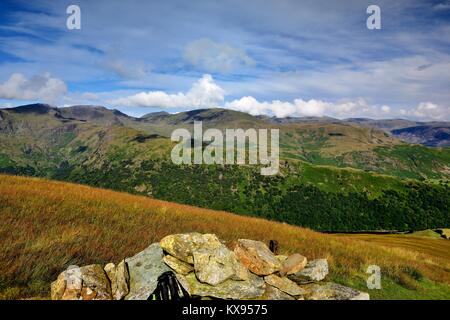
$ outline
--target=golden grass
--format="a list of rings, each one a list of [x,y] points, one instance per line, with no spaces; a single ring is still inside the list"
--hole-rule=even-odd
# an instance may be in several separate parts
[[[379,241],[377,235],[370,238],[321,234],[307,229],[276,222],[160,201],[138,196],[78,185],[39,179],[0,175],[0,213],[1,217],[0,232],[0,289],[26,287],[20,294],[24,297],[39,294],[48,295],[49,284],[61,271],[71,264],[105,263],[111,261],[117,262],[125,257],[131,256],[168,234],[187,232],[215,233],[221,238],[229,241],[241,238],[255,239],[267,242],[271,239],[279,240],[281,250],[285,253],[299,252],[311,259],[325,257],[330,261],[331,277],[349,277],[364,273],[369,264],[378,264],[384,273],[395,279],[411,281],[411,270],[432,280],[450,284],[450,240],[392,237],[378,236],[387,240]]]

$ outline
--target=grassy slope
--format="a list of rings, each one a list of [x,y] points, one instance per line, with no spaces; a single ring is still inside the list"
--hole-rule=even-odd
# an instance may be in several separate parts
[[[266,241],[276,238],[280,243],[282,253],[300,252],[310,258],[328,257],[331,267],[330,279],[364,289],[365,270],[369,264],[378,264],[382,269],[384,290],[369,291],[374,298],[450,298],[450,260],[448,256],[450,241],[438,239],[432,247],[422,238],[414,238],[413,243],[421,243],[422,249],[418,250],[392,236],[387,245],[376,241],[316,233],[310,230],[264,220],[159,201],[143,197],[83,186],[37,179],[0,175],[0,213],[2,221],[0,230],[0,298],[14,298],[34,296],[48,296],[49,284],[64,268],[71,264],[105,263],[111,261],[117,262],[123,258],[132,255],[168,234],[193,231],[216,234],[223,239],[251,238]],[[437,247],[442,252],[448,255],[437,254]]]

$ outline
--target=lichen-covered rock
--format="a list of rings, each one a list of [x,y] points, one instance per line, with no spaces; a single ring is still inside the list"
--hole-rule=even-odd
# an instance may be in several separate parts
[[[82,279],[80,269],[78,266],[69,266],[66,271],[62,272],[55,281],[51,283],[51,300],[79,300],[81,295],[82,285]]]
[[[109,263],[105,265],[104,270],[106,273],[111,282],[113,281],[111,280],[115,278],[115,275],[116,267],[114,263]]]
[[[182,275],[186,275],[194,270],[194,267],[191,265],[174,257],[170,255],[166,255],[163,259],[166,264],[177,273]]]
[[[130,258],[125,259],[126,264],[127,262],[130,279],[129,292],[124,299],[128,300],[145,300],[155,291],[157,284],[157,280],[160,275],[165,272],[170,271],[170,268],[164,263],[163,258],[164,255],[161,247],[158,243],[154,243],[143,251]]]
[[[369,300],[370,298],[368,293],[363,292],[338,284],[330,282],[326,282],[324,283],[315,283],[309,284],[302,286],[305,291],[304,299],[311,300]]]
[[[100,265],[89,265],[82,267],[72,266],[58,276],[57,280],[51,284],[51,296],[53,300],[112,300],[110,283],[103,269]]]
[[[275,287],[270,285],[266,283],[266,289],[262,297],[258,298],[261,300],[296,300],[295,298],[289,295]]]
[[[120,300],[126,296],[129,292],[129,275],[127,266],[124,259],[116,266],[112,263],[107,264],[104,268],[105,272],[106,272],[111,283],[111,289],[114,300]]]
[[[193,255],[193,251],[197,250],[201,248],[207,248],[211,250],[221,247],[223,244],[219,240],[216,235],[212,234],[187,233],[185,234],[176,234],[167,236],[163,238],[160,242],[162,249],[171,255],[181,260],[190,264],[194,264]]]
[[[248,280],[248,272],[237,259],[234,252],[230,251],[226,246],[223,245],[218,248],[212,249],[204,248],[193,251],[195,273],[199,281],[205,283],[212,285],[217,285],[231,278],[234,280]]]
[[[286,259],[282,262],[282,266],[280,271],[280,275],[283,276],[293,274],[298,272],[305,268],[307,264],[307,258],[299,254],[293,254]]]
[[[294,281],[299,284],[303,284],[316,281],[320,281],[324,279],[327,275],[329,271],[328,264],[326,259],[317,259],[311,261],[307,263],[306,267],[298,272],[294,273],[295,274],[288,275],[288,278]]]
[[[264,279],[266,283],[272,286],[277,288],[282,291],[292,296],[296,296],[303,295],[305,292],[302,288],[292,281],[287,278],[283,278],[273,274],[272,275],[266,276]]]
[[[254,299],[262,296],[265,291],[265,283],[263,279],[255,275],[249,273],[249,277],[248,280],[242,281],[237,281],[229,279],[215,286],[202,283],[197,279],[194,273],[189,273],[185,278],[189,288],[189,292],[192,296],[211,297],[222,299],[232,299],[237,300]]]
[[[269,249],[265,244],[259,241],[250,240],[244,239],[239,239],[234,245],[234,251],[236,255],[240,261],[246,268],[252,272],[257,275],[268,275],[276,272],[280,270],[281,266],[280,262]]]
[[[80,268],[83,289],[81,295],[83,300],[110,300],[112,299],[110,283],[108,279],[106,274],[103,269],[100,265],[95,264],[86,266]]]

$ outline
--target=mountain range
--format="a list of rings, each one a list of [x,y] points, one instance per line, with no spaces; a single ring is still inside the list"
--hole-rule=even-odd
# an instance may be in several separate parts
[[[449,224],[449,208],[450,149],[445,147],[448,142],[448,123],[420,123],[407,120],[389,120],[314,118],[274,118],[257,116],[226,109],[203,109],[171,114],[164,112],[150,113],[139,118],[100,106],[76,106],[60,108],[43,104],[35,104],[0,110],[0,173],[35,176],[80,183],[149,196],[155,198],[248,215],[254,215],[326,231],[383,230],[407,230],[443,227]],[[280,174],[273,177],[261,177],[257,166],[209,165],[174,165],[170,159],[170,152],[174,145],[170,138],[172,131],[178,128],[192,129],[193,121],[203,121],[203,128],[278,128],[280,132]]]

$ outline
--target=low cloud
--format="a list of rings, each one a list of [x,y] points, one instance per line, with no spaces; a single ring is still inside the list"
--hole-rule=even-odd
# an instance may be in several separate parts
[[[40,75],[36,75],[28,79],[22,73],[13,73],[9,79],[0,85],[0,98],[6,99],[29,100],[39,100],[45,102],[53,102],[67,92],[67,87],[63,80],[53,78],[47,73]]]
[[[450,119],[450,108],[440,106],[430,102],[422,102],[417,107],[410,109],[401,109],[400,111],[401,115],[420,120],[428,120],[441,121],[445,121]]]
[[[111,101],[111,104],[120,106],[131,107],[147,107],[170,108],[207,108],[216,107],[223,102],[225,91],[215,83],[211,75],[206,74],[202,78],[195,82],[190,90],[186,93],[169,94],[162,91],[155,91],[143,92],[133,95]]]
[[[178,108],[187,109],[210,108],[220,107],[248,113],[252,115],[266,115],[282,118],[286,117],[327,116],[343,119],[354,117],[385,118],[409,118],[419,120],[438,120],[445,121],[450,119],[450,108],[442,106],[429,102],[423,102],[414,107],[398,109],[388,105],[374,105],[361,98],[344,100],[333,102],[317,99],[306,100],[299,98],[289,101],[278,100],[266,101],[260,101],[251,95],[230,101],[225,101],[225,90],[220,87],[208,73],[193,84],[190,90],[185,93],[170,94],[163,91],[155,91],[143,92],[109,101],[113,106],[123,107]]]
[[[276,100],[269,102],[260,102],[249,96],[226,103],[224,107],[249,113],[253,115],[266,115],[275,116],[281,118],[290,116],[291,117],[318,116],[316,117],[327,116],[331,116],[341,118],[360,116],[366,116],[379,117],[383,115],[390,114],[391,108],[387,106],[373,106],[369,104],[363,99],[359,99],[355,101],[349,101],[338,103],[334,103],[321,100],[311,99],[310,100],[296,99],[291,102]]]
[[[184,59],[193,66],[209,72],[218,72],[227,73],[233,71],[239,67],[244,66],[253,65],[254,61],[248,56],[244,50],[229,45],[225,43],[218,43],[206,38],[204,38],[189,43],[186,47],[184,53]]]

